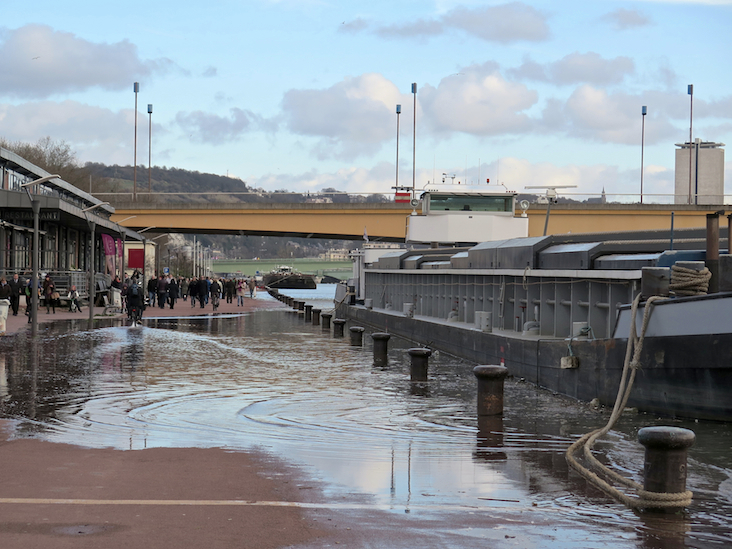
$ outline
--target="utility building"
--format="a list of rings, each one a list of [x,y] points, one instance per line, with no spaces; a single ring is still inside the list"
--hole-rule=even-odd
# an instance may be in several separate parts
[[[690,143],[676,144],[675,169],[675,204],[720,205],[724,204],[724,143],[705,142],[697,138],[690,148]],[[691,164],[689,155],[691,151]]]

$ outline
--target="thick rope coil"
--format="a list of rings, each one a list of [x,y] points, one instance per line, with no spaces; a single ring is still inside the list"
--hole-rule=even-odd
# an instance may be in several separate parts
[[[591,452],[596,440],[610,431],[624,410],[630,395],[636,372],[640,367],[640,357],[644,339],[654,302],[663,298],[656,296],[650,297],[646,302],[640,336],[637,335],[636,326],[637,309],[640,301],[640,294],[633,302],[631,309],[631,325],[627,349],[617,397],[610,419],[604,427],[586,434],[571,445],[564,456],[571,467],[592,484],[610,496],[632,508],[676,508],[689,506],[694,495],[689,491],[678,493],[658,493],[645,491],[641,485],[616,473],[599,462]],[[636,492],[635,496],[628,495],[612,485],[599,475]],[[581,448],[590,468],[584,466],[577,461],[574,456]],[[590,467],[601,473],[593,472]]]
[[[707,267],[700,271],[695,270],[673,265],[672,270],[669,290],[677,296],[687,296],[704,295],[708,293],[709,282],[712,275]]]

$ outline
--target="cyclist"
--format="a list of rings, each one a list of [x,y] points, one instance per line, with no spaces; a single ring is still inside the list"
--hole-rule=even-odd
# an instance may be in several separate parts
[[[143,307],[142,296],[142,290],[135,279],[132,284],[127,290],[127,305],[128,319],[136,323],[139,322],[142,316]]]
[[[214,312],[218,307],[218,305],[221,292],[221,287],[217,279],[214,279],[211,284],[210,291],[211,298]]]

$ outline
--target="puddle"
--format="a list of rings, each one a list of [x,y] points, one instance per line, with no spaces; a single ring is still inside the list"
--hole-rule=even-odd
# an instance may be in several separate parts
[[[189,447],[261,448],[301,465],[325,486],[330,500],[365,496],[376,508],[423,518],[450,533],[450,547],[473,547],[479,538],[519,548],[535,544],[541,531],[542,547],[697,547],[730,545],[732,527],[732,432],[727,424],[670,422],[695,430],[698,442],[690,453],[688,486],[697,496],[687,512],[672,516],[635,513],[592,489],[566,466],[563,452],[576,437],[605,423],[608,415],[511,379],[506,384],[504,417],[478,421],[475,416],[476,384],[471,364],[440,353],[430,359],[430,382],[412,384],[408,378],[408,342],[391,338],[388,367],[374,367],[369,336],[364,347],[353,347],[284,310],[262,310],[240,316],[147,320],[144,328],[106,327],[90,332],[65,332],[62,323],[47,332],[37,347],[20,338],[17,350],[4,341],[0,361],[0,413],[18,420],[16,435],[87,446],[135,449],[166,446]],[[638,428],[670,421],[639,414],[626,417],[598,448],[617,469],[639,482],[644,450],[635,442]],[[532,525],[528,530],[502,527],[516,523]]]

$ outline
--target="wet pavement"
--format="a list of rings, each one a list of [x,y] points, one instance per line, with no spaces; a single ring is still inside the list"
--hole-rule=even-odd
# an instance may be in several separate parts
[[[241,311],[220,309],[222,315],[190,316],[189,304],[161,314],[148,308],[143,327],[125,328],[117,319],[105,319],[90,333],[77,320],[46,325],[36,346],[23,334],[0,341],[0,413],[14,420],[13,436],[101,449],[204,448],[265,452],[298,467],[307,480],[300,490],[314,493],[310,506],[301,507],[328,535],[290,546],[411,547],[682,547],[722,547],[732,544],[732,431],[727,424],[669,421],[639,413],[629,413],[597,448],[612,466],[639,482],[644,449],[635,441],[639,427],[668,424],[694,429],[698,442],[690,452],[688,486],[696,495],[689,510],[675,514],[636,513],[602,495],[567,468],[563,452],[577,437],[607,422],[607,412],[548,393],[516,380],[507,381],[504,417],[476,420],[476,384],[471,364],[440,353],[430,359],[430,381],[410,383],[407,350],[413,343],[391,338],[388,366],[374,367],[370,336],[360,348],[304,320],[263,294]],[[310,302],[333,307],[323,295],[310,294]]]

